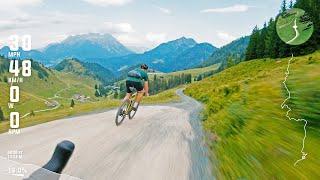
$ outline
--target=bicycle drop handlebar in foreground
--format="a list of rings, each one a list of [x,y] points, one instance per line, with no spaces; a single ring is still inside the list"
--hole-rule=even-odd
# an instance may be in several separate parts
[[[41,168],[32,173],[26,180],[44,180],[42,179],[51,180],[58,180],[60,176],[60,174],[66,165],[71,156],[73,152],[75,147],[74,143],[70,141],[65,140],[65,141],[60,142],[56,147],[54,152],[49,162],[47,163]]]

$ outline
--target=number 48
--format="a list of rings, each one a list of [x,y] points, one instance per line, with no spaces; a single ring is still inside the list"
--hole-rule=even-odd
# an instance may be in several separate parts
[[[30,77],[31,75],[31,61],[29,60],[23,60],[22,63],[22,76],[26,77]],[[10,63],[9,72],[15,74],[13,75],[18,76],[20,72],[19,65],[19,61],[17,60],[11,60]]]

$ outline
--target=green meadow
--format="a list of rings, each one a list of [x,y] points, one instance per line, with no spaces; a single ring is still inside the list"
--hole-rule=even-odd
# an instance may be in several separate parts
[[[287,84],[292,97],[287,103],[292,110],[290,117],[308,119],[307,134],[304,151],[308,153],[307,159],[294,166],[295,162],[301,157],[302,140],[304,136],[303,123],[288,120],[285,115],[287,110],[280,108],[281,104],[288,95],[282,84],[285,74],[289,58],[283,59],[259,59],[241,63],[202,81],[190,85],[186,88],[185,93],[204,103],[205,107],[203,114],[203,125],[206,132],[214,173],[218,179],[319,179],[320,153],[319,145],[320,141],[320,116],[319,112],[320,106],[320,51],[310,55],[294,58],[291,63],[290,74]]]

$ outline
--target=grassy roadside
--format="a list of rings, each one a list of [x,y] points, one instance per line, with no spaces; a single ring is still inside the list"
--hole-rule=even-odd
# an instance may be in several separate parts
[[[166,75],[179,75],[183,73],[186,74],[191,74],[193,78],[194,77],[200,74],[208,72],[217,70],[219,68],[219,64],[215,64],[210,66],[202,68],[197,68],[191,69],[180,71],[169,73]]]
[[[267,59],[255,60],[239,64],[203,81],[192,84],[185,90],[187,94],[204,103],[205,105],[203,126],[208,134],[208,142],[210,150],[210,155],[213,165],[213,170],[218,179],[320,179],[320,174],[318,170],[320,166],[320,151],[318,147],[320,140],[319,122],[320,116],[319,112],[320,106],[319,100],[320,88],[320,51],[310,55],[296,58],[292,62],[290,69],[290,75],[287,83],[290,90],[292,98],[288,103],[292,109],[291,116],[297,118],[303,118],[309,120],[305,150],[308,154],[307,159],[296,166],[292,166],[301,156],[302,139],[304,135],[303,123],[288,120],[285,116],[286,110],[282,110],[280,106],[287,94],[282,85],[289,58],[279,60]]]
[[[55,110],[46,112],[36,113],[35,116],[29,116],[25,118],[20,120],[20,126],[21,128],[35,125],[55,120],[76,115],[78,115],[95,111],[99,111],[111,109],[119,106],[120,100],[109,99],[105,99],[101,98],[99,101],[83,103],[76,103],[75,108],[70,108],[70,101],[65,101],[61,103],[61,107]],[[151,104],[161,104],[179,101],[180,100],[179,96],[175,94],[177,88],[171,89],[160,93],[156,95],[144,98],[143,103],[144,105]],[[0,133],[8,132],[9,126],[9,121],[0,122]]]
[[[152,104],[162,104],[174,102],[178,102],[180,99],[180,97],[176,94],[176,90],[177,90],[181,87],[176,87],[178,88],[175,88],[167,90],[155,95],[147,97],[144,98],[142,102],[143,105]]]

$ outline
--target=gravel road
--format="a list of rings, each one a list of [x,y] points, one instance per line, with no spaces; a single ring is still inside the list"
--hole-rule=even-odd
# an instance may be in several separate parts
[[[178,180],[193,179],[197,180],[202,179],[206,180],[213,179],[210,170],[210,166],[199,120],[198,115],[202,107],[199,103],[188,97],[183,94],[181,89],[176,92],[182,97],[182,102],[174,104],[150,106],[141,106],[137,114],[133,120],[126,119],[120,127],[115,126],[114,120],[116,111],[114,110],[64,119],[50,122],[27,128],[21,129],[21,134],[17,135],[0,134],[0,143],[0,179],[22,179],[22,178],[8,173],[8,167],[22,167],[26,170],[22,173],[27,177],[35,169],[44,164],[49,160],[57,143],[63,140],[69,140],[75,143],[75,150],[63,173],[65,174],[62,179],[100,179],[123,180],[127,179],[134,180]],[[22,159],[7,160],[9,150],[22,152]]]

